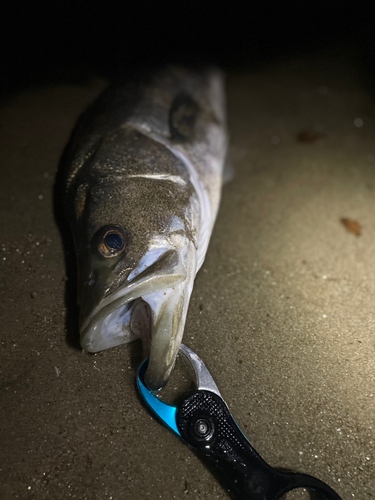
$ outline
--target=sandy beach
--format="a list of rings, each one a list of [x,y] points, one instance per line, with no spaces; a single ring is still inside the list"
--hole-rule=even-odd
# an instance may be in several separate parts
[[[373,90],[350,58],[328,53],[285,59],[227,72],[228,112],[233,179],[224,186],[219,214],[203,268],[197,276],[183,339],[207,364],[239,425],[261,455],[272,465],[309,473],[329,483],[344,499],[370,500],[375,491],[375,309],[375,103]],[[222,500],[230,498],[224,488],[185,445],[154,419],[140,401],[135,388],[135,373],[142,356],[138,342],[89,356],[79,349],[72,251],[54,209],[53,190],[59,159],[78,116],[107,83],[94,78],[89,83],[39,86],[23,90],[4,103],[0,111],[1,318],[0,383],[1,395],[0,456],[0,497],[4,500],[77,499],[81,500],[166,499]],[[359,235],[344,226],[343,217],[355,221]]]

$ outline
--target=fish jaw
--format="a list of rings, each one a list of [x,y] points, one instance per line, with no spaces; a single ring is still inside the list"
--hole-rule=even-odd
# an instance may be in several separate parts
[[[158,315],[153,314],[154,318],[151,335],[151,344],[148,367],[145,376],[145,381],[149,389],[156,392],[165,386],[173,369],[182,339],[194,279],[187,278],[183,282],[170,289],[163,292],[164,299]],[[152,296],[144,297],[144,299],[149,305],[152,311],[155,300],[157,301],[160,295],[157,293]]]
[[[186,279],[186,268],[183,256],[179,250],[166,248],[164,253],[151,265],[138,275],[131,281],[126,280],[117,290],[108,296],[104,296],[87,314],[87,307],[82,307],[80,322],[80,340],[82,348],[90,352],[98,352],[133,340],[139,335],[131,330],[131,318],[137,301],[144,295],[150,295],[161,290],[175,286]]]
[[[196,249],[193,243],[186,239],[185,244],[177,250],[168,250],[146,271],[136,276],[133,281],[125,283],[122,287],[98,304],[89,316],[81,319],[81,347],[89,352],[95,353],[141,338],[146,352],[150,359],[145,379],[150,389],[156,391],[165,385],[174,366],[182,339],[190,297],[196,272]]]
[[[136,335],[131,330],[130,325],[132,312],[137,299],[131,300],[121,305],[114,300],[113,310],[107,314],[98,315],[90,324],[88,327],[81,332],[81,338],[80,342],[83,349],[89,352],[94,353],[124,344],[136,339]]]
[[[156,391],[165,386],[173,369],[182,339],[187,315],[190,298],[192,291],[197,267],[196,250],[191,242],[187,250],[186,263],[186,277],[184,281],[166,290],[155,293],[149,296],[143,296],[143,300],[149,304],[153,317],[153,322],[151,336],[151,344],[148,367],[145,376],[145,381],[147,385],[152,391]]]

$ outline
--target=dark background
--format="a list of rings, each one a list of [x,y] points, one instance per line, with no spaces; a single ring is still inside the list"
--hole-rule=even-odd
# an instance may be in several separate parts
[[[21,2],[1,2],[0,13],[1,33],[0,86],[3,93],[46,80],[78,80],[96,74],[113,78],[129,71],[134,65],[174,61],[185,62],[213,61],[225,67],[258,64],[273,58],[286,57],[293,53],[329,48],[339,52],[350,47],[359,63],[365,65],[367,73],[372,76],[372,62],[375,44],[374,17],[370,2],[338,1],[317,2],[287,1],[230,1],[218,2],[201,0],[97,2],[65,1],[51,1]]]

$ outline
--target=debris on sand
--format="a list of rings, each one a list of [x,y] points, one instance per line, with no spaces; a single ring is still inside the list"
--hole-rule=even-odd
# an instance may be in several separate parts
[[[307,143],[314,143],[318,140],[322,138],[323,138],[323,134],[317,133],[318,132],[307,131],[303,131],[298,134],[297,135],[297,140],[298,142]]]
[[[348,218],[341,218],[340,220],[342,224],[343,224],[347,231],[357,236],[360,236],[362,231],[362,226],[356,221],[352,219]]]

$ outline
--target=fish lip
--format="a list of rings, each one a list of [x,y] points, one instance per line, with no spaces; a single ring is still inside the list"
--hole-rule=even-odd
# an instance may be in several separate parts
[[[119,289],[109,296],[104,298],[94,309],[90,315],[83,322],[80,329],[80,342],[83,348],[91,352],[98,352],[120,344],[121,342],[104,347],[94,348],[95,343],[100,345],[101,335],[94,341],[90,337],[90,333],[96,324],[108,317],[108,315],[119,309],[121,307],[142,297],[142,296],[175,286],[184,281],[187,276],[183,273],[177,273],[175,274],[167,274],[163,276],[151,277],[148,279],[135,282],[126,283]],[[150,287],[154,288],[150,292]]]
[[[81,332],[80,336],[82,341],[88,330],[102,319],[103,315],[105,317],[116,310],[125,305],[135,300],[141,296],[135,292],[132,297],[132,295],[128,296],[126,292],[116,297],[118,294],[119,290],[112,295],[116,295],[110,299],[112,300],[106,300],[110,297],[103,299],[100,303],[94,310],[92,314],[90,314],[81,326]],[[121,289],[127,288],[126,285]]]
[[[107,314],[104,314],[101,309],[92,317],[88,318],[88,319],[85,323],[85,327],[81,328],[80,335],[80,342],[82,347],[86,350],[90,352],[99,352],[108,348],[113,347],[110,345],[103,347],[95,347],[95,344],[98,345],[102,339],[100,335],[97,339],[93,340],[90,333],[96,324],[100,323],[100,321],[104,319],[113,312],[128,304],[132,304],[137,299],[126,299],[122,301],[121,298],[115,299],[106,306],[106,309],[108,309]],[[130,306],[126,313],[132,308]]]
[[[186,277],[186,269],[181,263],[179,252],[175,250],[168,249],[154,262],[137,276],[129,282],[124,281],[120,287],[107,296],[102,299],[97,306],[95,306],[91,312],[81,325],[79,330],[84,331],[98,314],[101,314],[103,310],[112,304],[116,300],[129,294],[129,300],[133,300],[145,295],[149,294],[162,289],[172,287],[184,281]],[[166,269],[171,269],[167,273]],[[158,285],[159,280],[161,283]]]

